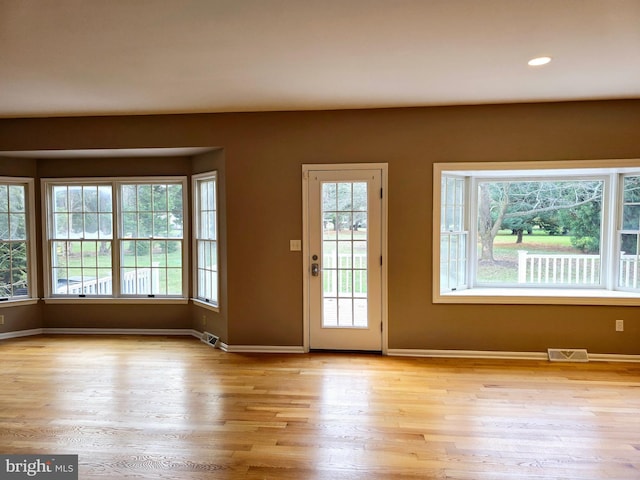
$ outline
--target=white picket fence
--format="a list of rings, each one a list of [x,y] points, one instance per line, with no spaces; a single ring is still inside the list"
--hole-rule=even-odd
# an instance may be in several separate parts
[[[636,288],[640,287],[640,278],[639,259],[637,255],[625,255],[623,251],[620,259],[619,276],[619,287]]]
[[[159,286],[159,270],[150,268],[143,268],[127,272],[121,277],[122,294],[152,294],[152,285]],[[113,290],[112,283],[112,277],[103,277],[101,278],[80,280],[76,282],[72,281],[58,287],[57,294],[80,295],[111,295]]]
[[[342,295],[366,296],[367,292],[367,257],[365,253],[354,253],[353,255],[346,253],[341,253],[336,256],[334,253],[323,254],[323,288],[325,296],[338,296],[338,292]]]
[[[518,253],[518,283],[527,284],[554,284],[577,285],[597,285],[601,284],[600,273],[600,255],[594,255],[537,254],[521,250]],[[638,256],[628,255],[620,255],[618,282],[618,288],[636,288],[640,285]]]

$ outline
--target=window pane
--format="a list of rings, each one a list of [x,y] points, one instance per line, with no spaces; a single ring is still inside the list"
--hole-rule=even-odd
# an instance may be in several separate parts
[[[85,213],[84,218],[84,227],[83,238],[98,238],[98,213]]]
[[[12,240],[25,240],[27,235],[26,228],[26,214],[22,213],[14,213],[10,215],[10,227],[9,238]]]
[[[169,210],[179,219],[178,223],[182,224],[183,197],[182,199],[183,192],[181,184],[169,184],[168,188]]]
[[[84,211],[87,212],[98,212],[98,197],[97,193],[98,191],[98,186],[87,186],[83,187],[83,191]]]
[[[98,212],[112,212],[112,190],[110,186],[98,186]]]
[[[152,212],[140,212],[137,219],[138,233],[138,238],[152,238]]]
[[[216,199],[216,185],[214,181],[206,181],[207,189],[207,195],[205,205],[208,210],[217,210]]]
[[[352,213],[338,213],[337,217],[338,225],[338,234],[340,239],[351,239],[352,217],[353,219]]]
[[[167,211],[168,206],[167,199],[167,193],[168,193],[166,185],[153,185],[153,211],[157,212],[160,211]]]
[[[344,211],[351,210],[353,205],[352,200],[352,183],[337,183],[337,199],[338,211]]]
[[[137,185],[137,201],[136,210],[141,211],[150,212],[152,209],[152,189],[151,185]]]
[[[27,253],[26,242],[8,242],[0,241],[0,297],[5,298],[15,296],[24,296],[28,294],[27,257]]]
[[[151,258],[151,265],[155,267],[167,267],[167,243],[163,241],[157,241],[152,243]]]
[[[623,255],[628,255],[635,256],[640,254],[638,250],[638,234],[621,234],[621,245],[620,249]]]
[[[337,238],[336,222],[337,220],[335,213],[325,213],[323,216],[323,240],[330,240],[335,241]]]
[[[10,238],[9,215],[8,213],[0,213],[0,239],[8,240]]]
[[[454,205],[455,203],[456,178],[447,178],[445,185],[445,203],[448,205]]]
[[[322,193],[323,211],[327,212],[330,211],[337,211],[337,184],[333,183],[322,183]]]
[[[71,186],[68,188],[69,202],[69,211],[74,212],[83,212],[82,186]]]
[[[622,230],[640,230],[640,205],[625,205],[623,208],[623,221]]]
[[[126,238],[138,238],[138,232],[137,213],[122,213],[123,225],[123,231],[122,236]]]
[[[54,287],[52,293],[67,295],[85,295],[89,296],[102,295],[110,295],[112,286],[111,267],[110,243],[101,241],[86,240],[84,241],[59,241],[52,244],[53,255],[52,260],[52,279]]]
[[[199,226],[198,237],[202,239],[208,238],[209,224],[209,217],[207,211],[201,211],[199,214]]]
[[[636,289],[640,288],[640,252],[638,248],[640,244],[639,239],[640,234],[622,234],[620,244],[619,272],[618,279],[618,287],[624,289]]]
[[[218,238],[217,237],[216,226],[216,221],[215,212],[208,212],[207,217],[207,223],[208,229],[207,229],[205,238],[214,239]]]
[[[122,200],[121,198],[122,206],[122,210],[125,212],[135,212],[138,210],[137,201],[137,190],[135,185],[121,185],[121,192]]]
[[[122,241],[121,244],[121,262],[123,266],[128,267],[134,267],[136,264],[136,247],[135,249],[136,241]]]
[[[182,273],[182,269],[178,268],[168,268],[166,272],[167,279],[166,290],[166,294],[171,295],[180,295],[182,291],[182,278],[181,280]]]
[[[623,198],[624,203],[640,203],[640,176],[626,176],[624,178],[623,187],[624,191]]]
[[[169,230],[168,225],[168,217],[166,213],[155,213],[153,216],[153,234],[154,238],[164,238],[168,237]]]
[[[354,182],[353,185],[353,211],[367,211],[367,182]]]
[[[25,212],[25,188],[21,185],[9,185],[9,211],[14,212]]]
[[[444,231],[452,232],[456,230],[454,220],[454,205],[446,205],[444,208],[445,212],[444,221]]]
[[[65,186],[54,186],[52,190],[52,197],[53,208],[54,212],[69,212],[68,199],[68,188]]]
[[[4,184],[0,186],[0,212],[8,212],[9,210],[8,188],[8,185]]]
[[[55,213],[53,217],[54,229],[53,234],[54,238],[70,238],[70,234],[69,223],[70,217],[68,213]]]
[[[575,286],[601,286],[600,259],[601,213],[604,182],[599,180],[590,181],[578,180],[545,181],[496,181],[479,183],[477,220],[478,230],[478,258],[476,280],[478,284],[545,286],[560,284]]]
[[[105,239],[109,239],[113,238],[113,226],[112,224],[113,218],[111,213],[100,213],[98,221],[99,221],[99,229],[98,233],[99,238]]]

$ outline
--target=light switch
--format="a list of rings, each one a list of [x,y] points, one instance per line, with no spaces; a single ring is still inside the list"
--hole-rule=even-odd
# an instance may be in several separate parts
[[[290,251],[301,251],[301,240],[290,240]]]

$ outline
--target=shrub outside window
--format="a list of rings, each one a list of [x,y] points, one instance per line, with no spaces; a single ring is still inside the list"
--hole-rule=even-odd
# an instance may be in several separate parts
[[[33,226],[32,220],[33,196],[33,180],[16,178],[0,178],[0,300],[18,300],[27,299],[35,296],[33,289],[35,282],[35,277],[32,266],[34,256],[32,240]]]

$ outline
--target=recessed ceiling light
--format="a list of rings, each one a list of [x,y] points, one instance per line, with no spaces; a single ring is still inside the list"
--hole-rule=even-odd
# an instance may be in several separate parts
[[[551,61],[551,57],[545,56],[541,56],[543,57],[537,57],[532,59],[528,61],[528,65],[531,66],[541,66],[547,64]]]

